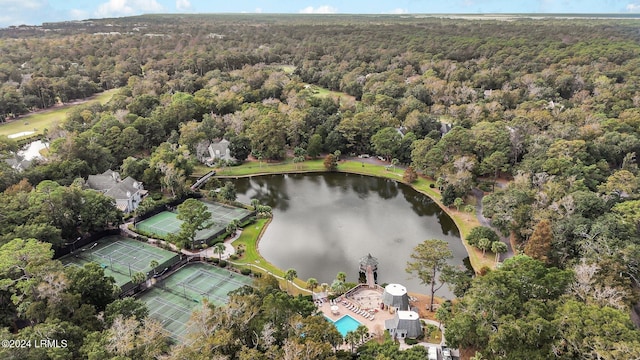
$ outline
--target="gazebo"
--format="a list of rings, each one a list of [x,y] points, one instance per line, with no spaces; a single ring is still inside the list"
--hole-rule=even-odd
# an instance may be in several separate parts
[[[396,308],[398,310],[409,310],[409,300],[407,292],[406,287],[399,284],[390,284],[385,287],[383,294],[383,303],[388,306]]]
[[[368,287],[373,288],[375,287],[377,275],[378,260],[369,253],[368,255],[360,259],[359,272],[365,274],[366,283]]]

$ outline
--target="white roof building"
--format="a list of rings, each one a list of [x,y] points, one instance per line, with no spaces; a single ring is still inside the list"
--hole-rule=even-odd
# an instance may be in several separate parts
[[[390,284],[385,287],[383,294],[383,303],[389,307],[393,307],[400,310],[409,310],[409,300],[406,287],[402,285],[398,284]]]

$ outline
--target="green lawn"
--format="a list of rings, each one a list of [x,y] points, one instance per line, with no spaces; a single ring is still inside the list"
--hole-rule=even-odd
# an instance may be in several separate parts
[[[414,189],[428,196],[442,208],[453,220],[458,228],[465,247],[469,255],[471,264],[476,271],[486,266],[490,268],[495,268],[494,255],[488,252],[484,258],[480,249],[471,246],[464,240],[473,227],[481,226],[474,213],[470,214],[444,206],[440,201],[440,193],[434,188],[430,188],[430,184],[434,183],[432,179],[420,178],[411,185]],[[239,166],[218,169],[217,175],[221,177],[238,177],[254,175],[281,173],[297,173],[325,171],[322,159],[306,161],[302,163],[294,164],[290,158],[286,161],[275,163],[267,163],[247,162]],[[387,166],[364,163],[354,160],[348,160],[339,162],[338,171],[381,177],[402,181],[403,170],[398,168],[385,168]],[[260,259],[264,260],[256,251],[256,257],[251,260]],[[209,171],[209,168],[203,167],[203,174]],[[248,252],[250,246],[246,246]],[[275,267],[272,268],[281,271]]]
[[[263,232],[271,219],[259,219],[254,223],[249,225],[244,228],[239,238],[235,240],[232,244],[236,249],[242,244],[245,250],[241,258],[233,262],[236,264],[241,264],[255,272],[260,271],[256,266],[266,270],[270,273],[283,277],[285,272],[264,259],[258,251],[258,243]],[[306,282],[300,279],[295,279],[294,283],[304,288],[306,287]],[[293,286],[289,286],[291,294],[303,293],[303,292]],[[279,280],[280,286],[284,289],[288,288],[285,280]],[[306,295],[309,293],[304,293]]]
[[[31,114],[28,114],[17,120],[8,123],[0,124],[0,135],[7,136],[24,132],[35,132],[32,134],[15,138],[16,140],[24,137],[42,134],[45,128],[50,128],[56,123],[66,118],[68,112],[74,107],[79,105],[69,105],[53,109],[46,110]],[[82,105],[94,102],[100,102],[102,105],[108,102],[118,89],[113,89],[101,93],[93,97]]]

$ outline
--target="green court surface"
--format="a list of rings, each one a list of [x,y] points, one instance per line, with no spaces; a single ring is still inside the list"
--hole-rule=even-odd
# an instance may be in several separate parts
[[[211,214],[211,227],[197,232],[195,238],[196,241],[205,241],[224,231],[229,223],[235,219],[242,220],[251,215],[251,212],[245,209],[200,200],[206,205],[208,210]],[[170,234],[175,234],[179,232],[182,221],[177,218],[177,213],[173,212],[165,211],[141,221],[136,224],[136,228],[146,232],[164,237]]]
[[[109,236],[99,240],[93,244],[89,244],[60,259],[66,266],[83,266],[85,263],[92,262],[99,264],[104,268],[105,275],[114,277],[118,286],[122,286],[131,281],[131,278],[135,273],[140,272],[147,274],[152,271],[151,263],[154,259],[158,264],[155,270],[160,271],[169,266],[179,261],[179,255],[173,252],[158,248],[151,245],[130,239],[118,236]]]
[[[163,280],[158,282],[153,289],[141,295],[140,299],[146,303],[149,309],[151,317],[161,322],[172,338],[177,341],[184,341],[188,332],[187,323],[193,310],[206,299],[217,306],[224,306],[228,300],[228,293],[241,287],[252,283],[252,279],[217,267],[202,263],[195,263],[184,266]]]

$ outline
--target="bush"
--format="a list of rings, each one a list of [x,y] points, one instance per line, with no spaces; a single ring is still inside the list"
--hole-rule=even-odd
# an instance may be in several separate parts
[[[211,260],[214,264],[218,264],[220,261],[220,259],[216,257],[214,258],[211,259]]]
[[[219,265],[221,268],[225,268],[227,265],[228,264],[226,260],[221,260],[219,261]]]
[[[499,241],[500,239],[496,232],[491,229],[483,226],[479,226],[472,229],[466,239],[470,246],[477,246],[480,239],[486,238],[491,242]]]
[[[238,256],[234,254],[230,256],[230,259],[236,261],[234,260],[238,260]]]
[[[434,183],[430,183],[429,186],[429,188],[434,189],[435,188],[435,184]]]
[[[251,270],[247,268],[243,268],[242,270],[241,268],[241,274],[247,276],[251,274]]]
[[[162,199],[163,195],[160,193],[153,193],[152,192],[151,197],[154,201],[158,201]]]
[[[417,339],[405,338],[405,343],[408,345],[414,345],[418,343],[418,340]]]

